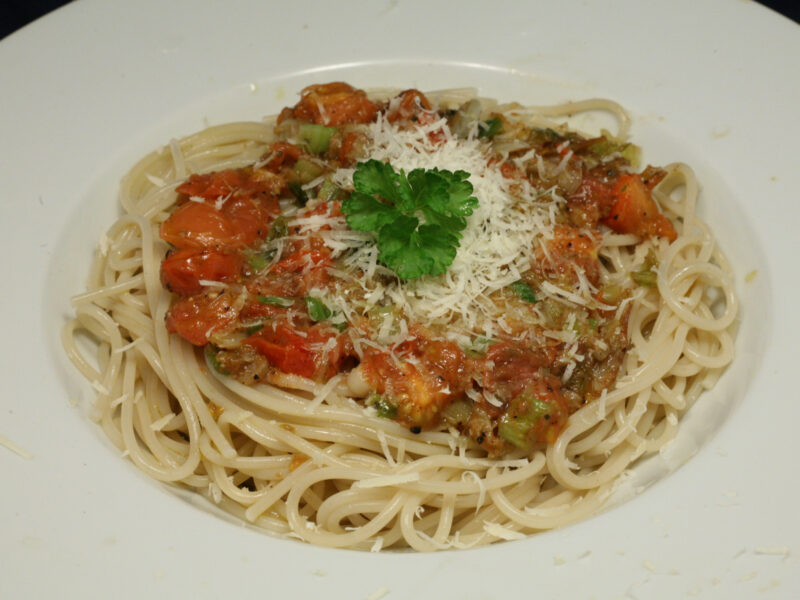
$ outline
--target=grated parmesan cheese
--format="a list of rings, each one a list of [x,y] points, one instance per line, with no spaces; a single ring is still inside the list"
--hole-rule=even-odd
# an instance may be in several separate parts
[[[160,431],[175,417],[174,413],[170,412],[152,423],[150,425],[151,430],[156,431]]]
[[[476,139],[455,139],[443,119],[426,126],[406,129],[397,128],[380,117],[367,128],[368,144],[365,153],[372,158],[389,162],[396,169],[408,172],[417,168],[468,171],[479,205],[468,219],[455,259],[445,274],[438,277],[427,276],[407,281],[399,281],[391,277],[382,282],[377,276],[388,274],[377,262],[377,250],[372,233],[350,231],[343,218],[317,214],[294,219],[291,224],[303,231],[325,229],[322,240],[337,255],[344,254],[344,268],[353,273],[362,273],[366,276],[358,282],[343,279],[333,304],[345,305],[345,286],[359,285],[363,292],[358,299],[366,310],[373,306],[392,305],[411,322],[448,325],[452,335],[462,334],[491,333],[497,329],[511,332],[511,326],[503,319],[491,296],[518,280],[531,267],[537,240],[552,238],[556,214],[554,201],[540,202],[541,192],[525,181],[512,180],[503,176],[497,163],[490,164],[486,141]],[[553,286],[551,290],[560,300],[582,305],[597,305],[590,296],[594,288],[586,281],[582,281],[577,290],[562,290]],[[342,168],[330,175],[331,182],[346,189],[353,189],[353,169]],[[399,324],[391,322],[388,314],[381,324],[378,338],[384,346],[398,341],[388,334]],[[427,133],[440,130],[444,133],[444,142],[433,143]],[[452,325],[460,327],[461,331],[452,331]]]

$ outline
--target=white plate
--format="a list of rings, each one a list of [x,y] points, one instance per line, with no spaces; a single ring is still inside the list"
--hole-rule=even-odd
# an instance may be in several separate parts
[[[79,0],[0,43],[0,212],[3,333],[0,433],[33,456],[27,459],[0,447],[3,480],[0,584],[7,597],[141,597],[151,593],[208,598],[250,594],[337,598],[491,598],[520,593],[542,597],[752,597],[762,591],[779,598],[800,597],[800,526],[796,506],[800,485],[793,441],[800,414],[796,388],[797,277],[800,171],[796,166],[800,77],[792,58],[800,56],[800,28],[754,3],[686,0],[652,3],[614,1],[541,3],[505,2],[401,2],[269,3],[250,1],[200,5],[191,1],[116,3]],[[117,454],[84,415],[90,394],[59,353],[58,330],[68,310],[67,295],[80,291],[95,242],[116,213],[115,185],[134,160],[159,144],[212,123],[263,116],[295,102],[296,92],[309,82],[343,79],[359,86],[442,87],[477,86],[485,95],[531,103],[605,95],[623,103],[634,113],[634,135],[654,164],[683,160],[693,164],[704,186],[703,211],[734,264],[743,306],[736,361],[715,390],[690,412],[674,462],[652,461],[641,470],[642,483],[696,453],[686,464],[631,500],[582,523],[525,540],[476,550],[425,555],[327,550],[269,537],[199,511],[147,480]]]

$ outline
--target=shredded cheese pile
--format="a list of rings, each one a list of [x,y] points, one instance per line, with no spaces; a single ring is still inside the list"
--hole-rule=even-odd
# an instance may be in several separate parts
[[[425,276],[411,281],[398,281],[384,268],[377,261],[378,252],[373,234],[349,230],[343,217],[317,214],[292,220],[291,224],[300,228],[300,233],[312,230],[320,232],[322,225],[331,228],[320,233],[324,242],[336,256],[344,256],[345,271],[335,269],[334,276],[362,287],[363,292],[357,300],[360,311],[382,305],[393,305],[403,316],[398,323],[388,314],[377,338],[383,343],[395,343],[405,338],[409,322],[447,325],[451,331],[449,336],[460,339],[482,335],[491,336],[498,328],[505,329],[502,317],[490,295],[518,280],[530,267],[537,240],[551,238],[555,220],[555,204],[562,199],[549,192],[546,198],[526,180],[508,179],[501,174],[498,161],[490,161],[489,144],[477,138],[457,139],[450,131],[444,118],[421,128],[399,129],[381,117],[368,128],[369,143],[365,153],[372,158],[385,161],[407,173],[416,168],[467,171],[480,205],[468,219],[457,254],[447,273],[438,277]],[[328,293],[327,303],[347,316],[355,310],[353,294]],[[332,181],[344,189],[353,190],[353,169],[339,169],[332,176]],[[445,141],[433,142],[428,134],[440,131]]]

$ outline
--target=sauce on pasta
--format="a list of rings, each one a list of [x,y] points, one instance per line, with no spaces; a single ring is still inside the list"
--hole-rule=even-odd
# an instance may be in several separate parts
[[[574,521],[598,510],[632,462],[667,445],[676,435],[680,416],[719,376],[732,357],[732,324],[738,311],[728,265],[705,224],[696,216],[697,184],[688,165],[639,168],[639,149],[627,141],[628,115],[606,99],[535,108],[478,98],[472,91],[369,93],[338,82],[307,87],[296,104],[262,123],[236,123],[207,129],[146,156],[122,181],[122,215],[102,240],[86,294],[73,299],[76,316],[63,330],[64,349],[97,391],[97,417],[111,440],[143,470],[158,480],[184,485],[270,532],[334,547],[435,549],[472,546],[515,537]],[[576,113],[599,110],[617,116],[619,131],[581,135],[561,121]],[[75,342],[85,332],[97,343],[93,360]]]

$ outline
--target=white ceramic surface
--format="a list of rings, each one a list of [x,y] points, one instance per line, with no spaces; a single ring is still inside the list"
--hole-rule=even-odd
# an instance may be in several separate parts
[[[0,42],[0,273],[6,285],[0,298],[3,332],[0,434],[33,455],[28,460],[0,446],[2,535],[0,539],[0,597],[162,597],[224,598],[244,594],[339,598],[498,598],[519,592],[546,598],[800,597],[800,525],[795,506],[800,486],[793,442],[800,414],[794,376],[800,320],[795,309],[799,173],[794,147],[799,135],[800,74],[790,57],[800,57],[800,27],[754,3],[735,0],[636,2],[613,0],[545,2],[292,2],[106,2],[79,0]],[[81,290],[95,242],[116,214],[115,189],[122,174],[140,156],[160,144],[213,123],[259,118],[295,101],[297,91],[308,83],[342,78],[358,86],[478,87],[482,94],[534,104],[596,96],[614,97],[633,112],[635,138],[655,165],[680,160],[691,163],[703,183],[703,212],[733,263],[743,308],[735,362],[718,386],[687,415],[676,450],[640,466],[623,503],[582,523],[525,540],[476,550],[425,555],[327,550],[269,537],[198,510],[142,476],[114,450],[85,416],[91,393],[59,353],[58,331],[68,310],[68,296]]]

